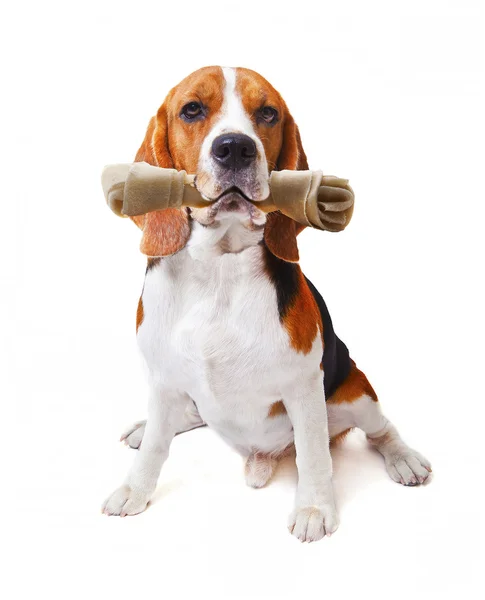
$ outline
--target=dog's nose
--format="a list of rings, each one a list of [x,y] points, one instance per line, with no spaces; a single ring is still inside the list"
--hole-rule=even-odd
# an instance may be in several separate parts
[[[248,136],[243,134],[234,133],[230,134],[223,134],[214,139],[211,150],[213,156],[220,165],[228,169],[239,170],[246,168],[255,160],[257,151],[255,142]]]

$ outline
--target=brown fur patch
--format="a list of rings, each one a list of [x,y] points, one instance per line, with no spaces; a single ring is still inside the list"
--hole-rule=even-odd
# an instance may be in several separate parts
[[[139,327],[142,323],[144,318],[144,310],[143,305],[142,296],[140,296],[137,308],[136,319],[136,331],[138,331]]]
[[[345,402],[351,402],[365,395],[370,396],[374,401],[378,401],[377,395],[368,380],[364,373],[357,368],[355,362],[351,359],[351,367],[349,375],[341,385],[337,389],[332,396],[326,402],[333,404],[337,404]]]
[[[269,170],[270,171],[276,168],[283,141],[283,132],[286,115],[288,111],[285,103],[281,96],[266,79],[256,72],[245,68],[236,68],[236,92],[241,99],[244,108],[248,115],[252,118],[255,131],[262,143],[264,148]],[[277,110],[279,117],[278,122],[271,126],[257,118],[259,110],[265,106],[271,106]]]
[[[223,98],[224,77],[220,67],[208,67],[191,74],[171,90],[156,115],[150,120],[145,137],[135,157],[135,161],[144,161],[155,166],[185,170],[189,173],[196,173],[200,149],[221,107]],[[132,219],[143,231],[141,246],[142,253],[154,257],[171,255],[185,246],[190,236],[190,227],[186,209],[167,209],[162,211],[155,211]],[[208,110],[208,118],[194,123],[187,123],[180,118],[180,112],[184,105],[193,101],[201,102]]]
[[[299,266],[297,268],[298,286],[298,290],[293,301],[289,307],[282,320],[284,326],[288,332],[290,339],[291,346],[298,352],[309,354],[316,336],[319,332],[323,341],[323,325],[319,308]]]
[[[299,131],[282,97],[266,79],[256,72],[245,68],[236,68],[236,92],[239,96],[246,111],[253,120],[253,126],[264,147],[266,158],[268,163],[269,171],[276,169],[280,170],[287,169],[293,170],[308,169],[307,161],[301,142]],[[278,110],[279,120],[275,125],[269,126],[257,119],[258,111],[265,106],[270,106]]]
[[[296,222],[291,219],[287,216],[277,211],[268,214],[264,234],[266,244],[271,253],[279,258],[288,262],[299,262],[299,255],[296,237],[297,233],[296,228]]]
[[[299,129],[290,113],[286,110],[283,134],[283,141],[277,165],[278,170],[308,170],[308,165],[307,157],[303,148]]]
[[[342,442],[346,437],[352,430],[354,428],[348,428],[335,436],[331,438],[330,442],[331,446],[335,446]]]
[[[187,217],[184,213],[183,209],[170,209],[155,211],[145,215],[145,220],[143,228],[143,235],[140,247],[141,252],[146,255],[152,257],[169,256],[182,249],[188,241],[190,234],[190,226]]]
[[[173,167],[179,170],[184,170],[188,173],[197,173],[200,150],[205,138],[211,129],[219,115],[223,100],[225,81],[222,69],[217,66],[210,66],[198,70],[188,76],[170,91],[165,101],[167,116],[167,130],[166,134],[168,150],[173,162]],[[183,106],[191,102],[197,102],[203,105],[207,111],[206,119],[188,123],[179,117]]]
[[[182,249],[188,241],[190,234],[190,227],[187,214],[185,209],[168,209],[148,213],[132,219],[142,229],[143,233],[140,249],[145,255],[153,257],[168,256]],[[151,165],[166,168],[172,168],[174,163],[168,147],[168,120],[166,103],[164,103],[157,112],[157,116],[150,120],[145,137],[135,157],[135,162],[144,161]]]
[[[283,402],[279,401],[272,404],[268,413],[268,418],[273,418],[279,415],[286,414],[286,409]]]

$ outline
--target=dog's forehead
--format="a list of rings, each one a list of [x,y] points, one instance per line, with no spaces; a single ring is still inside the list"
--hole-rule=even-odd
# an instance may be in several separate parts
[[[176,109],[185,103],[196,100],[209,104],[213,102],[220,105],[227,90],[229,80],[235,85],[230,87],[243,101],[246,109],[255,106],[260,106],[265,103],[279,104],[280,95],[266,79],[256,72],[242,67],[231,67],[211,66],[202,68],[190,74],[172,89],[167,98],[170,104]]]
[[[200,99],[209,100],[213,97],[222,96],[225,82],[222,67],[214,66],[216,67],[204,67],[192,73],[186,77],[172,89],[168,96],[169,100],[174,103]]]
[[[258,73],[249,69],[239,67],[235,69],[236,75],[236,90],[240,97],[244,100],[244,104],[249,106],[253,105],[258,107],[267,104],[278,107],[281,103],[281,96],[269,82],[262,76]]]

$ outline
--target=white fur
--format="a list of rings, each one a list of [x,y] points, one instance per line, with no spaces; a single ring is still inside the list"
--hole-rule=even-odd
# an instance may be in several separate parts
[[[142,420],[134,423],[124,431],[120,438],[126,445],[134,449],[138,449],[140,446],[145,432],[146,424],[146,420]],[[183,420],[181,427],[177,430],[177,434],[189,431],[204,425],[204,423],[199,414],[195,405],[192,401],[187,407],[184,413]]]
[[[366,433],[369,441],[383,456],[388,473],[392,479],[404,485],[415,485],[423,483],[427,480],[431,471],[431,465],[421,454],[407,446],[392,423],[382,413],[380,404],[364,394],[361,398],[347,403],[331,404],[327,406],[330,435],[333,437],[350,428],[357,427]]]
[[[358,427],[368,434],[373,434],[383,429],[389,421],[381,413],[380,405],[367,395],[363,395],[361,398],[347,403],[329,404],[327,407],[330,435],[332,438],[336,436],[340,433],[350,428]]]
[[[277,463],[276,459],[270,454],[265,454],[257,452],[253,452],[247,459],[245,467],[245,476],[247,485],[254,488],[262,488],[269,480],[273,473]]]
[[[292,441],[291,426],[288,419],[286,431],[279,422],[273,432],[273,421],[265,422],[271,404],[281,400],[281,385],[294,381],[299,371],[310,362],[290,349],[288,337],[279,320],[274,287],[265,275],[260,244],[244,247],[243,240],[249,234],[237,221],[232,224],[238,235],[234,235],[226,219],[218,228],[206,228],[194,223],[194,232],[186,249],[169,259],[165,259],[147,274],[143,296],[145,318],[138,332],[138,339],[152,378],[170,388],[183,390],[195,401],[202,419],[220,433],[222,437],[242,452],[249,453],[254,448],[269,452],[283,449]],[[231,239],[223,244],[245,248],[237,252],[224,252],[218,243],[223,236]],[[254,238],[262,236],[260,232],[251,232]]]
[[[264,147],[260,139],[256,134],[250,117],[244,108],[236,89],[236,69],[224,67],[223,71],[225,82],[223,101],[219,117],[215,122],[211,130],[205,138],[201,148],[199,163],[199,170],[211,174],[213,181],[216,181],[215,165],[211,153],[212,144],[215,138],[225,133],[240,133],[248,135],[256,144],[257,152],[256,168],[253,175],[254,181],[257,185],[257,197],[253,198],[259,201],[269,196],[268,173],[268,167]]]
[[[302,541],[312,541],[334,532],[338,525],[332,486],[332,468],[328,438],[352,427],[361,427],[384,458],[391,478],[409,485],[424,482],[430,470],[429,463],[420,455],[406,446],[395,429],[381,413],[379,405],[366,395],[354,402],[326,406],[322,373],[319,367],[323,348],[319,332],[308,354],[298,353],[291,346],[289,337],[279,318],[276,291],[265,271],[261,228],[248,225],[248,217],[229,210],[206,228],[194,220],[191,237],[186,247],[175,255],[165,258],[147,271],[142,298],[144,317],[138,331],[138,342],[148,367],[150,390],[147,422],[137,422],[121,436],[130,446],[140,449],[124,484],[108,497],[102,508],[106,514],[124,516],[138,513],[144,510],[154,490],[173,437],[178,433],[206,423],[239,452],[249,456],[246,471],[247,484],[262,487],[272,475],[276,458],[294,443],[299,477],[295,507],[289,521],[289,530]],[[267,165],[263,147],[236,92],[234,69],[223,69],[226,83],[221,115],[201,147],[200,168],[214,173],[210,152],[213,139],[224,132],[240,132],[252,136],[258,148],[258,164],[255,173],[267,195]],[[283,401],[287,412],[270,418],[268,414],[273,403]]]
[[[338,522],[333,496],[329,433],[333,436],[351,427],[359,427],[367,433],[369,440],[384,457],[389,474],[395,480],[408,485],[424,482],[429,474],[429,463],[420,455],[406,446],[391,423],[382,415],[379,404],[366,395],[353,402],[327,405],[324,398],[323,379],[319,365],[322,353],[321,339],[318,334],[308,355],[298,353],[291,347],[288,334],[280,322],[275,288],[265,273],[260,231],[251,231],[236,217],[222,220],[216,227],[205,227],[195,222],[190,242],[182,251],[161,261],[147,272],[142,299],[145,317],[138,330],[138,342],[148,367],[151,390],[147,423],[136,424],[124,435],[140,450],[125,483],[108,498],[103,509],[107,514],[136,514],[144,510],[154,489],[175,433],[206,423],[230,445],[249,458],[246,476],[249,485],[260,487],[266,483],[274,469],[274,459],[295,442],[299,478],[295,507],[289,521],[289,530],[302,541],[314,541],[337,530]],[[288,413],[268,418],[271,404],[284,401]]]
[[[295,513],[297,537],[307,540],[305,522],[309,506],[315,507],[311,517],[319,523],[310,531],[313,540],[336,529],[337,520],[331,483],[331,463],[322,373],[319,367],[322,351],[320,335],[316,336],[310,353],[305,355],[292,349],[288,334],[280,322],[275,288],[264,271],[263,248],[258,242],[263,233],[255,231],[250,232],[236,219],[222,221],[218,227],[206,228],[194,222],[194,232],[186,248],[148,271],[142,296],[144,319],[138,330],[138,341],[148,367],[151,390],[148,418],[142,444],[134,465],[124,484],[105,502],[104,509],[108,514],[135,514],[144,509],[153,491],[172,438],[184,425],[184,415],[192,400],[196,403],[201,419],[237,450],[246,455],[256,452],[277,455],[290,446],[295,438],[300,477]],[[271,404],[284,400],[288,413],[268,418]],[[240,251],[223,251],[235,247]]]

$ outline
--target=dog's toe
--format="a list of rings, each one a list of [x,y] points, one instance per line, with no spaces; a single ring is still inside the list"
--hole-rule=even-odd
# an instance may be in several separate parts
[[[102,512],[109,516],[125,516],[138,514],[144,511],[147,506],[149,498],[146,494],[135,491],[127,485],[123,485],[114,491],[105,501],[102,506]]]
[[[397,482],[407,486],[416,486],[425,483],[429,478],[431,471],[431,465],[422,455],[408,447],[406,451],[390,454],[385,457],[387,471],[392,479]]]
[[[276,465],[276,460],[270,456],[260,453],[253,453],[248,458],[245,467],[245,476],[247,485],[254,488],[260,488],[265,486],[272,476]]]
[[[322,539],[325,535],[329,536],[337,530],[338,526],[338,517],[334,506],[309,506],[295,509],[290,516],[288,524],[289,531],[302,542],[312,542]]]

